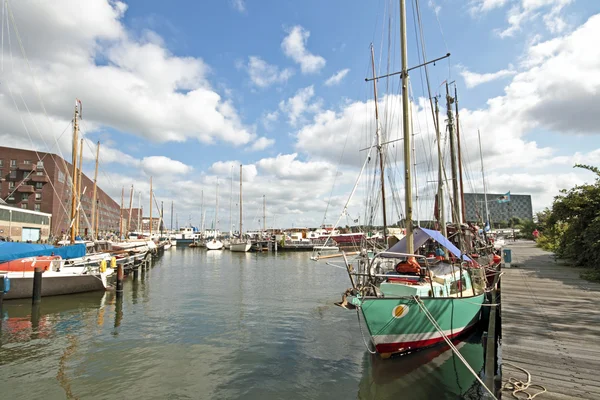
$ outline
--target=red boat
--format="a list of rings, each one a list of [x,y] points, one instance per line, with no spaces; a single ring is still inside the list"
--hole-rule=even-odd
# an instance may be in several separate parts
[[[61,256],[38,256],[36,257],[30,257],[18,259],[10,261],[4,263],[0,263],[0,271],[7,272],[30,272],[34,271],[36,267],[41,267],[45,271],[51,270],[52,262],[62,260]]]

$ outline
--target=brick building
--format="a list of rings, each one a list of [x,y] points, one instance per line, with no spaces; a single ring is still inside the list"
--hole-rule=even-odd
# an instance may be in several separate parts
[[[72,165],[60,157],[54,154],[6,147],[0,147],[0,196],[9,206],[52,214],[50,232],[55,237],[68,232],[70,222],[71,200],[71,186],[69,180],[72,173]],[[120,209],[119,205],[98,186],[97,193],[99,220],[99,232],[118,231]],[[80,212],[79,235],[86,235],[90,229],[93,188],[93,181],[82,173],[82,191],[86,189],[82,196],[81,205],[83,212]]]

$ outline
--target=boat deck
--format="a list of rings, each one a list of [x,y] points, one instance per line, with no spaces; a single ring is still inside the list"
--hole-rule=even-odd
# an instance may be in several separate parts
[[[553,254],[535,247],[533,242],[509,242],[504,247],[512,249],[512,268],[503,270],[501,285],[502,343],[502,377],[503,385],[511,376],[526,381],[524,373],[504,363],[513,363],[529,371],[532,376],[532,384],[544,385],[548,392],[537,396],[541,399],[600,399],[600,312],[600,285],[583,280],[579,276],[583,269],[570,267],[555,261]],[[503,395],[512,399],[510,392],[504,390]],[[535,393],[533,386],[527,392]]]

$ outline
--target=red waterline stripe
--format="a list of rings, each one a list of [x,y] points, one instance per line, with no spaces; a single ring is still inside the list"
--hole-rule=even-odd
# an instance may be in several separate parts
[[[407,342],[385,343],[376,345],[376,349],[378,353],[400,353],[408,351],[421,349],[435,345],[445,341],[443,337],[438,337],[430,339],[418,341]],[[456,338],[456,337],[465,333],[475,326],[477,324],[473,324],[460,331],[453,334],[445,335],[450,339]]]

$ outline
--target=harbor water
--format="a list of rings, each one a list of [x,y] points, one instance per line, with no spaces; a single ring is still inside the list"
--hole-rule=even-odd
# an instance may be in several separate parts
[[[383,360],[367,351],[358,325],[356,312],[334,306],[349,283],[346,271],[312,260],[309,253],[236,253],[195,248],[174,248],[166,251],[136,282],[130,276],[125,282],[123,300],[117,302],[114,292],[43,298],[39,315],[32,314],[31,301],[4,301],[0,336],[0,392],[3,399],[275,399],[480,399],[481,393],[474,377],[448,347],[442,346],[389,360]],[[483,349],[479,332],[455,344],[476,372],[482,371]]]

